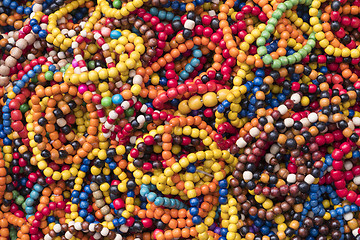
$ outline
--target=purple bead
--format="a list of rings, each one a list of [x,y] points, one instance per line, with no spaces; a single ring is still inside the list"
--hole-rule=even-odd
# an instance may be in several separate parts
[[[220,234],[221,228],[220,227],[216,227],[214,231],[216,234]]]

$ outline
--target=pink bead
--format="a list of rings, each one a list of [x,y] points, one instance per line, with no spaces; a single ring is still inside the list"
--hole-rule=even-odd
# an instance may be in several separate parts
[[[142,223],[145,228],[149,228],[152,227],[153,223],[151,219],[149,218],[145,218],[141,220]]]

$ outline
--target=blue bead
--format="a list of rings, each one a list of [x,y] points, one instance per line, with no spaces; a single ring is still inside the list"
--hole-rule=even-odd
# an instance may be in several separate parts
[[[191,173],[195,173],[196,171],[196,166],[192,164],[190,164],[187,168],[187,172]]]
[[[38,199],[40,195],[39,196],[39,192],[35,191],[31,191],[30,193],[30,197],[34,199]]]
[[[41,30],[38,35],[39,35],[40,38],[45,39],[48,33],[47,34],[46,30]]]
[[[80,199],[77,197],[76,197],[72,199],[72,203],[75,204],[79,204],[80,203]]]
[[[86,218],[88,214],[87,210],[83,209],[80,209],[79,212],[79,216],[83,218]]]
[[[201,223],[202,219],[201,217],[197,215],[198,216],[193,216],[192,218],[192,222],[196,225]]]
[[[84,192],[82,192],[79,194],[79,198],[82,200],[87,200],[88,198],[88,194]]]
[[[79,191],[75,190],[73,190],[71,194],[71,197],[79,197],[80,195]]]
[[[154,202],[155,205],[158,206],[162,206],[164,202],[164,199],[161,197],[157,197]]]
[[[196,207],[192,207],[189,209],[189,213],[193,216],[197,215],[199,213],[199,209]]]
[[[4,0],[3,3],[3,4],[5,7],[9,7],[11,3],[11,0]]]
[[[228,194],[228,190],[224,188],[220,189],[219,192],[220,196],[226,196]]]
[[[158,14],[159,19],[164,20],[166,17],[166,12],[162,10],[160,10]]]
[[[173,3],[172,1],[171,8],[173,8],[175,10],[179,8],[180,5],[178,1],[174,1]]]
[[[153,7],[152,7],[149,12],[150,12],[151,15],[156,15],[154,16],[158,15],[158,11],[159,12],[157,8]]]
[[[346,214],[347,213],[351,211],[351,207],[349,205],[345,205],[343,208]]]
[[[167,12],[166,16],[166,20],[171,21],[174,19],[174,14],[171,12]],[[170,3],[170,2],[171,1],[167,2]]]
[[[194,207],[198,206],[199,202],[199,199],[197,198],[191,198],[189,201],[190,205]]]
[[[221,228],[220,233],[224,238],[226,236],[228,232],[228,229],[226,228]]]
[[[115,39],[116,39],[120,38],[122,34],[121,33],[121,32],[117,30],[113,30],[112,32],[111,30],[110,37],[110,38]]]
[[[127,197],[135,197],[135,195],[134,191],[130,191],[130,189],[127,193]]]
[[[45,188],[38,184],[35,184],[33,187],[34,190],[40,193],[41,192],[43,192],[41,191]]]
[[[195,58],[199,58],[202,57],[202,53],[201,50],[195,49],[197,50],[194,50],[192,54]]]
[[[95,217],[92,215],[90,214],[89,213],[85,219],[85,221],[90,222],[88,223],[93,223],[95,221]]]
[[[200,60],[196,58],[193,58],[190,63],[194,68],[198,67],[200,64]]]
[[[261,232],[266,235],[270,232],[270,228],[266,226],[262,226],[260,229]]]
[[[186,4],[185,3],[181,3],[180,6],[180,11],[186,11]]]
[[[24,12],[24,7],[23,6],[19,6],[16,8],[16,12],[20,14],[23,14]]]
[[[112,98],[112,102],[117,105],[121,104],[123,101],[123,99],[122,95],[118,94],[115,94]]]
[[[224,180],[220,180],[219,183],[219,187],[222,188],[226,188],[228,186],[227,181],[226,179],[222,179]]]
[[[89,203],[86,201],[80,201],[79,207],[85,209],[89,207]]]
[[[227,202],[227,197],[221,196],[219,198],[219,203],[222,204],[226,204]]]
[[[359,209],[357,205],[352,204],[351,207],[351,212],[355,212],[359,210],[357,209]]]

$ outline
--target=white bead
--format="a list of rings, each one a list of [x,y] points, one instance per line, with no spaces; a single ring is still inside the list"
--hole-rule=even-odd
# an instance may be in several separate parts
[[[33,54],[28,54],[27,57],[29,61],[30,59],[30,61],[36,58],[37,57]]]
[[[260,134],[260,130],[256,127],[254,127],[250,129],[249,133],[252,137],[256,137]]]
[[[75,225],[74,226],[76,230],[80,231],[82,228],[81,223],[79,222],[75,222]]]
[[[347,171],[351,170],[353,166],[353,163],[350,161],[345,161],[344,166]]]
[[[353,121],[349,120],[348,125],[348,127],[352,130],[356,129],[355,128],[355,126],[353,122]]]
[[[123,239],[121,235],[120,234],[116,234],[116,236],[114,240],[122,240]]]
[[[136,71],[134,70],[130,70],[129,75],[129,77],[134,77],[136,75]]]
[[[318,115],[315,113],[313,112],[308,115],[308,120],[312,123],[316,122],[318,119]]]
[[[76,221],[70,221],[68,224],[69,227],[74,226],[75,222]]]
[[[270,149],[270,153],[274,154],[274,155],[278,153],[280,148],[278,144],[277,145],[276,143],[272,145]]]
[[[265,160],[268,164],[269,163],[271,158],[275,156],[274,155],[270,153],[267,153],[265,156]]]
[[[357,229],[352,230],[352,233],[354,237],[357,237],[359,235],[358,230],[359,232],[359,228],[355,228]]]
[[[131,136],[130,138],[130,142],[131,144],[135,144],[137,137],[135,136]]]
[[[87,36],[87,32],[84,30],[83,29],[80,33],[81,36],[85,38]],[[99,33],[98,34],[101,36]]]
[[[86,66],[85,66],[80,69],[82,73],[83,72],[87,72],[88,70]]]
[[[280,169],[280,165],[278,164],[276,164],[274,168],[274,172],[278,172]]]
[[[115,83],[115,85],[118,89],[119,88],[123,86],[123,82],[121,81],[119,81]]]
[[[105,227],[101,230],[100,234],[101,232],[101,235],[105,237],[106,236],[109,234],[109,229]]]
[[[69,30],[68,32],[68,36],[71,37],[75,36],[76,35],[76,31],[74,30]]]
[[[297,93],[296,93],[291,96],[291,100],[296,104],[300,102],[301,98],[301,96]]]
[[[315,181],[314,175],[313,177],[310,173],[309,175],[306,176],[304,180],[306,183],[310,185],[311,184]]]
[[[51,240],[53,238],[48,234],[47,233],[44,237],[44,240]]]
[[[130,103],[127,101],[123,101],[125,102],[121,103],[121,107],[125,110],[126,110],[130,107]]]
[[[72,42],[72,45],[71,46],[73,49],[78,48],[79,45],[78,42]]]
[[[73,237],[73,233],[72,235],[68,230],[65,234],[65,238],[67,239],[71,239]]]
[[[267,116],[266,117],[267,121],[270,123],[274,123],[274,119],[269,115]]]
[[[355,176],[353,180],[354,183],[359,186],[360,184],[360,176]]]
[[[108,133],[103,133],[103,136],[106,138],[110,138],[111,134],[110,130]]]
[[[103,44],[102,47],[101,47],[103,51],[106,51],[110,49],[108,44]]]
[[[133,78],[133,84],[136,84],[141,85],[143,81],[143,80],[142,76],[138,75],[135,75]]]
[[[139,115],[137,118],[137,122],[140,124],[146,123],[144,122],[146,121],[144,116],[143,115]]]
[[[122,226],[121,224],[120,230],[121,232],[125,232],[126,233],[128,231],[129,227],[124,224]]]
[[[294,120],[291,118],[286,118],[284,121],[285,126],[288,128],[293,126],[294,124]]]
[[[242,137],[240,138],[236,141],[237,146],[240,148],[240,149],[245,147],[247,144],[247,143]]]
[[[288,109],[283,103],[282,106],[281,104],[278,108],[278,112],[279,111],[281,115],[283,115],[287,113]]]
[[[100,122],[103,123],[105,123],[107,119],[106,117],[102,117],[101,119],[100,117]]]
[[[107,64],[114,62],[112,61],[114,60],[110,57],[107,57],[105,60]]]
[[[304,118],[299,121],[303,124],[304,127],[310,127],[311,123],[310,122],[307,118]]]
[[[187,29],[188,29],[192,30],[195,26],[195,21],[189,19],[185,21],[184,27]]]
[[[296,175],[291,173],[291,175],[290,173],[287,177],[287,182],[290,183],[295,183],[296,181]]]
[[[104,126],[106,129],[110,129],[111,128],[113,124],[110,124],[110,123],[106,121],[104,125]]]
[[[95,104],[96,109],[98,109],[99,110],[103,108],[101,104],[97,104],[96,106]]]
[[[95,41],[96,40],[98,40],[101,36],[101,34],[97,32],[97,33],[94,34]]]
[[[243,179],[246,181],[248,181],[252,179],[253,177],[253,173],[249,171],[244,171],[243,175]]]
[[[216,12],[213,10],[211,10],[207,13],[209,13],[209,17],[210,15],[211,17],[216,15]]]
[[[140,112],[145,113],[147,111],[147,107],[144,103],[144,106],[143,104],[140,110]]]
[[[117,115],[116,111],[112,110],[111,112],[110,110],[109,116],[110,118],[115,120],[116,119],[118,118],[118,113]]]
[[[345,220],[347,221],[351,221],[349,220],[353,219],[353,213],[351,212],[347,212],[349,213],[346,213],[343,215]]]
[[[53,228],[53,230],[56,232],[54,233],[59,233],[61,230],[61,225],[59,224],[55,224]]]
[[[355,117],[353,118],[352,119],[352,120],[355,125],[356,126],[360,126],[360,117]]]
[[[96,232],[93,236],[94,239],[101,239],[102,237],[100,233]]]
[[[61,127],[65,126],[67,122],[66,121],[64,118],[61,118],[57,120],[57,125],[58,123],[59,127]]]

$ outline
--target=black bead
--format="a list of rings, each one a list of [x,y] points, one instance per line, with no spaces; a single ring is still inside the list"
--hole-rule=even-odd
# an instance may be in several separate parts
[[[278,179],[275,175],[271,175],[269,179],[269,183],[272,184],[276,184],[278,180]]]
[[[320,173],[320,169],[316,168],[313,168],[312,171],[311,175],[312,175],[316,178],[318,178],[319,177],[321,172]]]
[[[34,141],[38,143],[41,143],[43,139],[42,135],[38,134],[37,133],[34,137]]]
[[[340,30],[340,26],[339,22],[335,21],[334,20],[331,24],[331,29],[334,31],[339,31]]]
[[[299,121],[295,121],[293,127],[295,130],[301,130],[303,126],[303,124]]]
[[[185,28],[183,32],[183,36],[185,39],[189,39],[190,38],[192,34],[192,30],[188,29]]]
[[[206,83],[210,81],[209,77],[207,75],[203,75],[201,78],[201,81],[204,83]]]
[[[355,143],[359,140],[359,138],[358,134],[354,133],[350,136],[350,140]]]
[[[220,21],[216,18],[213,18],[211,21],[210,25],[212,29],[216,30],[215,31],[219,29],[219,25]]]
[[[59,150],[59,155],[60,159],[64,159],[67,158],[68,154],[67,151],[63,150]]]
[[[276,141],[279,135],[277,132],[272,131],[272,132],[269,133],[269,140],[272,141]]]
[[[45,149],[46,150],[41,151],[41,156],[45,158],[49,158],[51,156],[50,151],[49,151]]]
[[[215,75],[215,80],[221,81],[223,77],[223,75],[219,72],[218,71]]]
[[[331,4],[331,9],[334,11],[339,11],[339,10],[341,6],[340,1],[333,1]]]
[[[294,139],[290,138],[291,139],[287,139],[285,144],[288,149],[292,150],[296,149],[297,145],[296,141]]]
[[[338,122],[338,125],[341,130],[343,130],[348,127],[348,125],[346,121],[344,120],[342,120]]]
[[[310,188],[308,184],[304,182],[301,182],[298,186],[300,191],[303,193],[308,193]]]
[[[44,117],[40,117],[38,121],[38,124],[41,126],[45,126],[48,122]]]
[[[128,180],[128,183],[127,181],[126,185],[129,190],[131,190],[135,189],[136,185],[135,181],[133,180]]]
[[[116,149],[114,148],[109,148],[107,151],[107,156],[108,158],[112,158],[116,156]]]
[[[259,120],[258,120],[261,125],[264,126],[268,123],[268,121],[266,117],[260,117]]]
[[[66,125],[62,127],[61,130],[65,135],[69,134],[71,131],[71,127],[67,125]]]
[[[56,118],[63,118],[64,116],[64,115],[61,109],[57,108],[56,109],[55,108],[53,112]]]
[[[72,100],[68,103],[68,107],[69,106],[71,110],[75,109],[77,105],[76,105],[75,101]]]
[[[196,14],[195,15],[194,11],[189,11],[187,14],[187,19],[191,20],[195,20]]]

